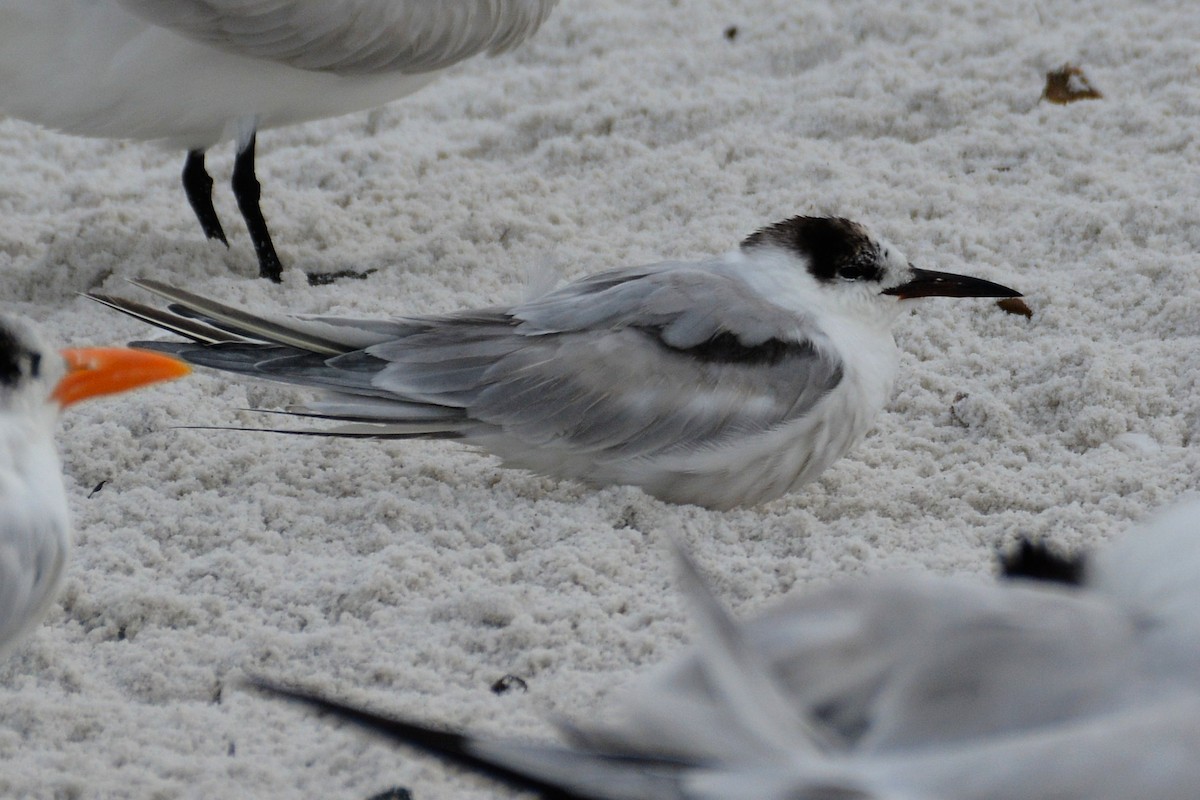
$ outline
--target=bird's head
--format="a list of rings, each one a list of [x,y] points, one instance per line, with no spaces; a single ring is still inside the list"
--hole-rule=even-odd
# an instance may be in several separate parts
[[[800,260],[811,279],[815,290],[829,302],[878,309],[891,319],[903,301],[934,296],[959,297],[1020,297],[1020,293],[1002,285],[971,276],[921,269],[911,265],[898,248],[881,238],[873,235],[861,224],[843,218],[798,216],[766,227],[749,236],[741,245],[743,252],[749,253],[764,248],[777,248]]]
[[[176,359],[157,353],[120,348],[77,348],[54,351],[30,325],[13,317],[0,315],[0,413],[43,415],[86,399],[124,391],[185,375],[191,368]]]

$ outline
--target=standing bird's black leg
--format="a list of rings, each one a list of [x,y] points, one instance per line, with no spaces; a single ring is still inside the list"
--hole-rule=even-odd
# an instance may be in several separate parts
[[[205,167],[205,152],[201,150],[193,150],[188,152],[182,175],[183,186],[188,200],[201,225],[203,232],[208,239],[217,239],[228,247],[228,242],[212,202],[212,188],[213,182]]]
[[[236,158],[232,178],[232,188],[240,210],[245,221],[259,261],[260,277],[267,278],[277,283],[281,281],[282,265],[276,253],[259,204],[261,189],[255,174],[254,164],[256,136],[251,135],[245,148],[239,151]]]

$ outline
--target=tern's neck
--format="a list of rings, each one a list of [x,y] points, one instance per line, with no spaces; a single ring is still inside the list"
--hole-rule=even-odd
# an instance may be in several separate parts
[[[728,253],[723,260],[747,284],[768,301],[820,323],[828,318],[840,318],[859,327],[888,333],[904,310],[904,303],[895,298],[881,295],[870,286],[847,285],[834,288],[823,286],[804,269],[795,256],[781,249],[759,248],[748,254],[739,249]]]
[[[25,474],[32,470],[52,468],[57,473],[57,457],[53,439],[53,428],[55,421],[54,409],[46,409],[44,414],[40,408],[36,414],[18,414],[11,411],[0,412],[0,469]]]

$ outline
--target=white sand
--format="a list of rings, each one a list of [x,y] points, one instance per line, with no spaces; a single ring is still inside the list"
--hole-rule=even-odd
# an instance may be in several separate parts
[[[183,154],[145,145],[66,138],[14,121],[0,124],[0,302],[43,323],[61,343],[113,343],[146,336],[149,329],[76,296],[85,290],[128,291],[124,278],[149,275],[256,308],[379,314],[450,309],[517,298],[528,273],[550,266],[570,277],[613,266],[723,251],[759,226],[798,213],[838,213],[873,225],[919,265],[977,274],[1022,288],[1036,314],[1029,322],[982,300],[929,300],[897,327],[904,365],[895,396],[866,442],[803,491],[758,509],[727,513],[664,505],[630,488],[596,491],[514,472],[453,444],[382,444],[175,430],[173,425],[254,423],[239,407],[284,404],[298,393],[206,375],[72,411],[60,435],[79,540],[61,601],[42,628],[0,671],[0,796],[73,797],[365,798],[394,785],[409,786],[417,800],[503,796],[491,785],[236,688],[237,677],[252,671],[443,723],[548,737],[547,709],[585,718],[638,670],[673,653],[688,635],[655,535],[678,525],[730,604],[743,614],[787,590],[844,574],[902,568],[988,574],[996,544],[1024,531],[1075,545],[1099,542],[1198,485],[1200,348],[1200,19],[1192,3],[930,2],[899,4],[781,0],[566,0],[535,40],[512,55],[467,63],[430,89],[382,110],[261,135],[259,164],[265,211],[288,269],[283,287],[257,280],[254,257],[227,186],[232,148],[215,149],[209,160],[233,249],[205,242],[177,184]],[[1038,103],[1046,70],[1078,62],[1106,98],[1067,106]],[[369,280],[310,289],[301,271],[378,267]],[[493,696],[488,685],[507,672],[526,678],[530,691]]]

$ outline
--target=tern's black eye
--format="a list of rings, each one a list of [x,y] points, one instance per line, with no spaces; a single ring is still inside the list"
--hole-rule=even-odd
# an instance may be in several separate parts
[[[872,281],[877,282],[882,279],[884,272],[882,265],[885,261],[872,249],[866,249],[858,252],[838,265],[836,269],[836,274],[839,279],[847,281]]]
[[[837,270],[838,279],[851,281],[880,281],[883,276],[883,270],[875,260],[856,259],[840,266]]]

